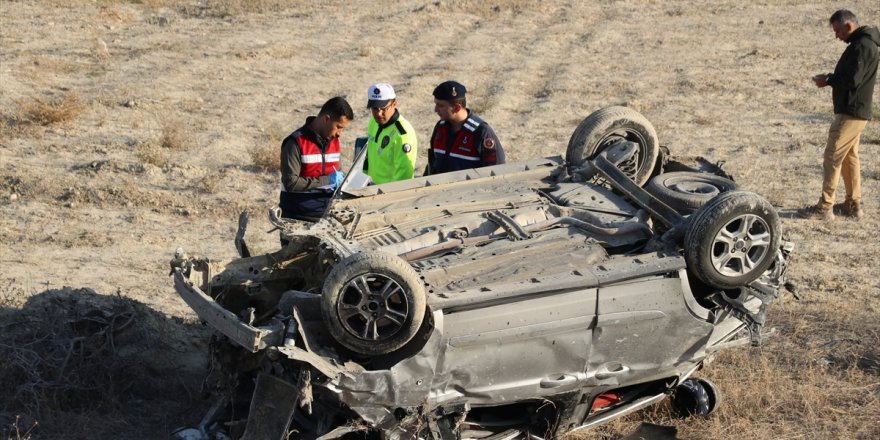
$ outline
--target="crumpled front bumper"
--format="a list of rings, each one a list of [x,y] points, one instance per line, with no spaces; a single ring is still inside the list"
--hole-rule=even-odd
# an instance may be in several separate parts
[[[174,285],[178,294],[196,313],[203,320],[227,337],[249,351],[253,353],[273,345],[281,343],[283,335],[283,324],[279,321],[275,320],[268,326],[255,327],[248,324],[231,312],[225,309],[212,298],[196,286],[185,274],[190,271],[191,267],[177,268],[173,269]]]

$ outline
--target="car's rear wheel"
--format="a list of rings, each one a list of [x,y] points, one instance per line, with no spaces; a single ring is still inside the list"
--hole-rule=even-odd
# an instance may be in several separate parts
[[[769,202],[754,193],[742,191],[730,191],[718,195],[689,217],[684,242],[685,258],[690,271],[709,286],[720,289],[732,289],[746,285],[760,277],[774,261],[781,237],[778,213]]]
[[[332,336],[342,345],[360,354],[369,355],[387,354],[404,346],[417,332],[424,317],[426,305],[426,295],[424,287],[416,271],[403,260],[394,255],[380,252],[366,252],[352,255],[339,262],[330,272],[323,286],[322,299],[322,314]]]
[[[679,212],[685,214],[692,213],[719,194],[737,189],[736,182],[717,175],[699,172],[679,171],[660,174],[651,179],[645,187],[646,190],[660,200]]]
[[[642,115],[631,108],[619,106],[614,106],[601,109],[591,114],[580,123],[570,138],[566,152],[566,160],[570,166],[577,168],[609,146],[619,141],[624,140],[636,143],[638,147],[636,154],[631,158],[621,163],[619,167],[623,172],[640,186],[647,182],[653,170],[659,151],[659,145],[655,129],[651,123]]]

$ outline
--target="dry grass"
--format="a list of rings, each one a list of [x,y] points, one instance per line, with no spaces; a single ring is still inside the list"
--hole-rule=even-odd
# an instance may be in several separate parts
[[[189,125],[182,118],[177,115],[172,114],[160,117],[161,135],[159,142],[162,147],[171,150],[185,151],[193,147],[195,142],[195,137]]]
[[[167,167],[170,163],[170,157],[167,152],[157,144],[150,142],[139,144],[135,154],[138,160],[142,163],[149,164],[161,168]]]
[[[70,92],[62,96],[48,99],[36,97],[29,100],[20,99],[16,101],[20,109],[23,120],[32,123],[46,126],[68,122],[77,118],[87,108],[78,92]]]
[[[11,139],[17,137],[38,137],[34,132],[34,125],[22,120],[21,115],[17,113],[0,113],[0,139]]]
[[[90,65],[85,62],[57,55],[40,55],[33,58],[32,62],[22,66],[23,73],[27,75],[29,79],[39,79],[48,82],[52,76],[47,74],[67,75],[83,71]]]
[[[280,149],[279,145],[265,142],[250,148],[248,152],[250,156],[252,164],[257,170],[265,172],[273,172],[280,169]]]
[[[133,22],[136,18],[136,14],[132,11],[123,9],[122,4],[111,3],[100,5],[99,12],[99,17],[106,22],[120,24],[127,24]]]
[[[7,440],[29,440],[33,439],[33,435],[38,426],[38,422],[34,421],[27,427],[22,426],[24,423],[20,415],[16,415],[15,420],[9,427],[5,427],[0,428],[0,432],[4,433]]]
[[[206,17],[227,18],[248,14],[277,12],[290,7],[290,2],[282,0],[209,0],[201,2],[191,2],[179,0],[140,0],[135,3],[142,3],[149,7],[156,9],[161,8],[175,8],[184,16],[200,18]]]
[[[277,172],[280,168],[280,144],[284,138],[288,133],[278,124],[269,124],[261,127],[256,144],[248,150],[252,165],[257,170],[265,172]]]
[[[526,13],[535,14],[546,13],[553,10],[554,6],[546,3],[523,0],[449,0],[440,2],[427,3],[445,12],[464,13],[468,13],[487,18],[496,16],[500,14],[521,14]]]
[[[4,337],[0,345],[0,353],[5,361],[0,368],[3,380],[0,384],[0,392],[11,399],[4,402],[2,410],[24,415],[3,434],[9,439],[25,439],[45,435],[52,438],[82,438],[84,432],[90,436],[112,435],[126,417],[123,413],[145,401],[154,400],[160,404],[136,421],[141,427],[144,438],[153,438],[170,429],[162,423],[168,423],[186,404],[188,390],[182,388],[183,378],[171,381],[159,379],[161,370],[175,371],[179,368],[155,356],[167,349],[165,338],[170,327],[179,326],[140,303],[118,296],[100,296],[90,289],[65,289],[45,291],[33,297],[20,309],[0,307]],[[40,420],[38,424],[22,420]],[[126,424],[135,420],[128,416]],[[189,375],[188,380],[194,379],[190,370]]]
[[[225,179],[227,174],[225,170],[222,170],[218,172],[209,171],[204,176],[197,181],[196,187],[199,192],[206,194],[213,194],[217,192],[221,182]]]

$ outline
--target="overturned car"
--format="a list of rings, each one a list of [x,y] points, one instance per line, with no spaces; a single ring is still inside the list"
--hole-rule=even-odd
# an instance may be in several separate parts
[[[698,159],[676,159],[659,146],[654,129],[642,115],[627,107],[609,107],[591,114],[575,129],[564,158],[552,157],[356,188],[358,161],[321,220],[288,221],[269,214],[289,244],[276,252],[251,257],[244,240],[244,223],[235,241],[243,258],[223,263],[179,253],[171,263],[176,291],[217,332],[211,343],[215,405],[197,427],[180,429],[175,435],[185,439],[382,438],[555,438],[572,431],[595,426],[669,397],[684,414],[706,415],[716,406],[718,393],[709,381],[690,377],[725,347],[760,342],[767,307],[778,297],[792,245],[782,240],[777,212],[764,198],[741,190],[720,167]]]

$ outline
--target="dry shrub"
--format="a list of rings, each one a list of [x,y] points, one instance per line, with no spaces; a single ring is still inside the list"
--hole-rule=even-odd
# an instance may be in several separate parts
[[[204,373],[203,366],[168,360],[165,354],[197,329],[172,321],[141,303],[119,296],[103,296],[88,288],[75,289],[66,287],[58,290],[49,290],[31,297],[22,308],[0,307],[3,339],[0,343],[0,355],[4,361],[0,366],[0,414],[22,414],[23,427],[31,426],[30,419],[39,423],[32,435],[42,438],[112,438],[133,438],[124,429],[132,430],[132,419],[123,417],[123,413],[145,404],[151,414],[140,417],[140,438],[159,438],[170,430],[166,423],[179,423],[176,419],[193,402],[191,393]],[[30,431],[15,430],[11,425],[6,438],[28,438]]]
[[[24,119],[32,123],[46,126],[71,121],[80,115],[86,108],[78,93],[71,92],[59,98],[54,98],[47,100],[37,97],[29,101],[21,100],[16,101],[20,108]]]
[[[170,164],[170,158],[164,149],[158,145],[151,142],[139,144],[136,152],[136,156],[140,162],[152,165],[160,168],[164,168]]]
[[[37,421],[33,421],[29,424],[23,421],[21,415],[16,415],[14,421],[8,426],[4,426],[0,429],[0,433],[8,440],[32,440],[34,432],[38,425]],[[27,425],[30,425],[26,428],[22,425]]]
[[[378,54],[380,51],[371,45],[366,45],[364,46],[359,46],[357,52],[358,56],[366,58],[372,57]]]
[[[197,183],[197,190],[202,193],[211,194],[215,193],[219,187],[220,182],[226,177],[226,171],[222,169],[219,173],[207,172]]]
[[[204,106],[204,100],[198,96],[185,98],[179,102],[179,108],[188,113],[198,113],[202,111]]]
[[[249,153],[253,165],[257,170],[267,172],[272,172],[280,169],[280,152],[278,146],[270,143],[265,142],[250,148]]]
[[[499,103],[498,99],[494,97],[484,99],[480,100],[475,100],[473,104],[468,103],[470,108],[477,114],[489,114]]]
[[[172,150],[187,150],[194,144],[194,137],[188,125],[181,118],[173,116],[168,116],[160,118],[161,134],[160,145],[164,148]]]
[[[256,145],[249,149],[249,154],[253,165],[255,169],[266,172],[273,172],[280,169],[280,144],[287,134],[279,124],[269,124],[271,125],[261,127],[259,136]]]

